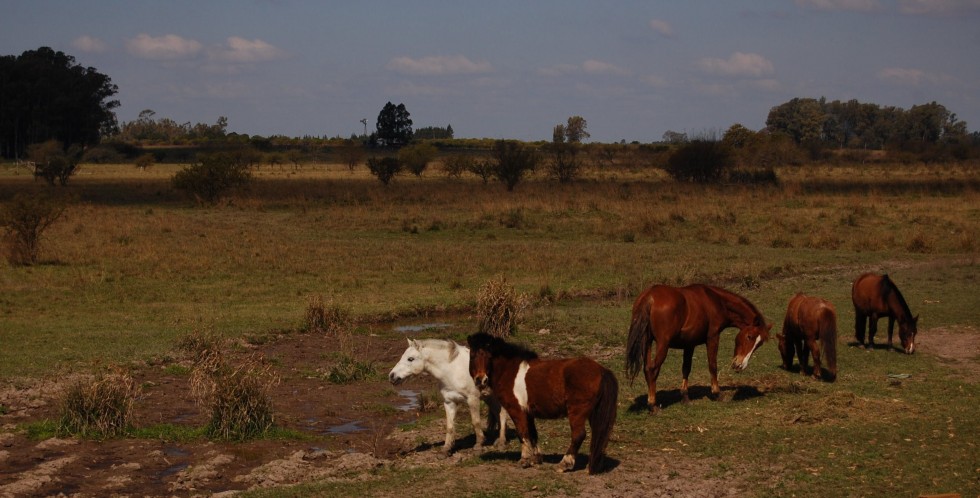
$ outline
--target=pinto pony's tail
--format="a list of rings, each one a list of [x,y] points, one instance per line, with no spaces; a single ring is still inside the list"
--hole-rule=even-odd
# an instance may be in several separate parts
[[[646,302],[637,309],[634,310],[627,341],[626,354],[626,373],[631,385],[636,376],[644,367],[645,356],[653,339],[653,335],[650,329],[649,302]]]
[[[588,474],[592,475],[601,471],[606,447],[610,438],[617,417],[618,383],[613,373],[607,369],[603,368],[597,402],[589,417],[591,432],[590,451],[588,465]]]
[[[837,365],[837,320],[836,313],[832,310],[825,310],[821,315],[819,322],[819,338],[822,345],[823,354],[826,364],[826,379],[831,382],[836,380],[838,370]]]

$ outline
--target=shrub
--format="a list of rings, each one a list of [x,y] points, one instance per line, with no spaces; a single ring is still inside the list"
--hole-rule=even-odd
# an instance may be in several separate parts
[[[230,190],[234,188],[247,186],[251,179],[249,164],[239,156],[227,153],[218,153],[201,157],[200,162],[193,164],[177,173],[172,179],[172,184],[175,189],[185,191],[191,195],[201,204],[214,204]]]
[[[387,186],[397,173],[401,172],[402,166],[399,160],[393,157],[372,158],[367,161],[370,172],[377,177],[382,184]]]
[[[67,185],[69,178],[76,172],[83,153],[82,147],[74,145],[65,150],[61,143],[55,140],[50,140],[45,142],[28,146],[28,156],[35,164],[35,177],[41,177],[50,185],[54,185],[56,180],[62,185]]]
[[[135,166],[142,171],[144,171],[149,167],[153,166],[156,162],[155,156],[149,153],[145,153],[136,158],[134,162]]]
[[[97,376],[94,380],[80,380],[68,386],[61,403],[61,415],[57,432],[67,435],[87,437],[111,437],[122,435],[130,428],[134,402],[140,391],[139,387],[130,375],[120,370],[114,370]]]
[[[508,191],[513,191],[514,187],[521,181],[526,173],[534,171],[541,158],[535,150],[516,141],[500,140],[495,143],[492,154],[496,162],[495,166],[494,175],[498,180],[505,184]]]
[[[475,160],[472,156],[461,154],[457,154],[446,157],[443,161],[443,169],[448,177],[453,178],[460,178],[463,172],[472,171],[474,166]]]
[[[350,309],[336,304],[325,304],[321,295],[315,295],[310,298],[306,309],[304,331],[315,333],[322,333],[339,338],[352,336],[354,322]]]
[[[398,161],[415,176],[420,177],[431,161],[436,157],[438,150],[433,145],[426,143],[420,143],[405,147],[399,150],[398,155]]]
[[[712,183],[717,182],[721,179],[724,172],[732,166],[734,162],[731,147],[722,142],[709,139],[695,139],[676,148],[669,158],[667,165],[667,171],[675,180],[699,183]]]
[[[357,381],[367,379],[375,374],[375,370],[372,364],[360,361],[348,354],[342,354],[337,362],[331,366],[326,376],[326,380],[333,384],[348,384]]]
[[[477,312],[480,323],[480,331],[503,338],[515,333],[517,329],[517,323],[528,307],[530,300],[526,295],[517,293],[513,287],[507,283],[505,278],[501,277],[488,281],[479,291],[477,303]]]
[[[248,357],[238,365],[229,364],[219,349],[208,349],[201,354],[191,374],[191,384],[192,392],[198,402],[209,414],[209,422],[205,429],[206,436],[215,439],[241,441],[263,436],[273,427],[274,415],[269,391],[279,380],[269,364],[263,361],[261,357],[254,355]]]
[[[8,261],[12,264],[31,265],[37,262],[39,254],[41,237],[45,230],[60,218],[66,209],[67,203],[63,197],[57,197],[46,194],[40,194],[32,195],[24,193],[17,193],[0,211],[0,225],[4,230]]]

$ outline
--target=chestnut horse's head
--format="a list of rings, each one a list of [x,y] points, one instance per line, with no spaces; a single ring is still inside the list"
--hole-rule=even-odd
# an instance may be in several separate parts
[[[915,349],[915,337],[917,334],[917,322],[920,316],[915,316],[905,320],[899,320],[899,336],[904,352],[908,354],[914,353]]]
[[[757,348],[769,339],[769,331],[773,325],[769,324],[762,324],[760,325],[748,325],[741,328],[735,340],[735,345],[734,356],[732,362],[732,368],[738,371],[744,370],[748,366],[750,358]]]

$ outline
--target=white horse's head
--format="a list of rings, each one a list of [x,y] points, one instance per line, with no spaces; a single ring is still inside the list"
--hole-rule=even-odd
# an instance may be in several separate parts
[[[407,339],[408,343],[408,347],[404,352],[399,361],[391,370],[389,374],[389,379],[391,383],[397,385],[412,376],[420,374],[424,372],[425,360],[418,341],[411,339]]]

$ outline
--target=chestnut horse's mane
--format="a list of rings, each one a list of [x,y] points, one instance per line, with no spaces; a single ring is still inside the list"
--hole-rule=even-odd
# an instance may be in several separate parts
[[[526,360],[538,359],[538,354],[525,347],[507,342],[500,338],[491,335],[484,332],[480,332],[472,335],[468,339],[468,343],[473,350],[481,349],[486,350],[496,356]]]
[[[765,326],[765,320],[763,315],[753,303],[744,297],[733,292],[714,286],[708,286],[711,290],[723,298],[725,309],[734,314],[740,318],[744,318],[746,313],[742,310],[732,306],[733,304],[737,303],[748,309],[753,315],[751,323],[745,323],[745,325],[760,326]]]

